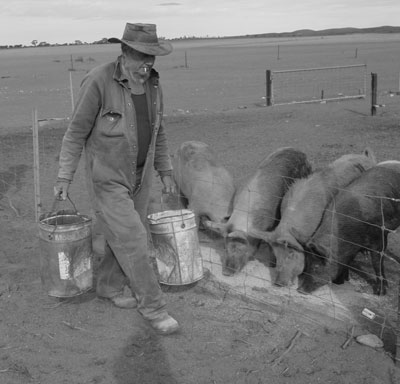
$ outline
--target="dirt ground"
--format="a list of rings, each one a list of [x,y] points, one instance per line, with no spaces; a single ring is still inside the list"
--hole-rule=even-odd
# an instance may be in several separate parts
[[[233,291],[229,282],[221,282],[216,273],[208,273],[198,282],[182,287],[162,286],[171,312],[183,326],[178,334],[165,337],[158,336],[148,327],[135,310],[121,310],[97,298],[93,290],[76,298],[59,299],[48,296],[41,283],[39,262],[40,252],[37,229],[32,212],[33,187],[31,154],[25,150],[31,141],[31,131],[24,129],[1,135],[4,162],[14,160],[1,176],[0,213],[0,261],[0,382],[6,384],[38,383],[45,384],[198,384],[236,383],[273,384],[343,383],[354,384],[392,384],[400,382],[400,369],[393,363],[396,340],[393,329],[388,343],[392,347],[375,349],[358,343],[352,337],[347,345],[352,322],[343,322],[333,316],[309,316],[309,306],[298,305],[290,290],[282,289],[281,306],[277,290],[254,288],[249,280],[246,288],[264,297],[262,301]],[[220,160],[232,173],[239,186],[263,157],[281,146],[294,146],[304,151],[315,167],[323,165],[344,153],[361,152],[367,144],[372,147],[378,160],[399,159],[399,98],[387,96],[386,107],[379,110],[377,116],[370,117],[367,101],[359,101],[266,108],[252,106],[222,112],[172,115],[166,118],[171,152],[182,142],[188,140],[204,140],[217,151]],[[56,171],[56,159],[65,124],[55,124],[43,128],[41,149],[47,156],[41,167],[43,175],[51,180]],[[385,316],[391,310],[392,323],[396,321],[399,267],[396,263],[388,264],[390,287],[387,297],[373,299]],[[90,213],[83,177],[79,176],[70,192],[82,213]],[[380,331],[369,326],[360,316],[355,324],[353,336]],[[352,286],[363,298],[370,297],[370,288],[352,276]],[[159,191],[156,187],[151,210],[156,211],[161,208]],[[219,241],[200,233],[202,248]],[[399,242],[395,234],[388,247],[399,255]],[[29,203],[19,204],[18,196],[30,196]],[[48,209],[50,198],[46,197],[43,209]],[[95,266],[102,255],[95,253]],[[51,184],[47,184],[46,194],[51,193]],[[9,186],[15,186],[10,195]],[[272,306],[269,296],[274,298]]]

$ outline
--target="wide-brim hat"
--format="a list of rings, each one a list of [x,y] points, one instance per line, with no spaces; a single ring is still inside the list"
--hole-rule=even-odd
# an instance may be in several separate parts
[[[173,48],[171,44],[164,40],[158,39],[155,24],[127,23],[124,32],[122,39],[116,38],[110,38],[107,40],[111,43],[123,43],[138,51],[149,55],[158,56],[162,56],[167,55],[172,52]]]

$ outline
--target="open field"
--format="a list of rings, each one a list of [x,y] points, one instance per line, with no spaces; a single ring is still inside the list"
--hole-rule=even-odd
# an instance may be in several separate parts
[[[267,69],[278,70],[360,64],[366,64],[368,73],[373,72],[378,73],[378,89],[381,94],[385,94],[389,91],[399,91],[399,34],[389,35],[361,35],[318,38],[286,39],[250,39],[202,40],[190,42],[182,41],[174,42],[174,50],[171,55],[157,58],[156,66],[160,73],[165,95],[165,115],[220,111],[265,104],[265,73]],[[30,126],[32,108],[38,108],[39,118],[60,117],[69,117],[71,113],[70,80],[68,70],[71,66],[71,54],[73,58],[72,64],[75,70],[72,74],[74,94],[78,91],[80,82],[87,71],[100,63],[114,60],[119,51],[118,43],[111,45],[55,47],[43,48],[31,48],[15,50],[0,50],[0,95],[2,114],[0,128]],[[186,52],[188,68],[185,68],[185,52]],[[279,60],[276,58],[279,45]]]
[[[73,55],[72,81],[75,94],[85,72],[94,66],[115,58],[119,48],[115,46],[56,47],[0,51],[0,113],[0,241],[0,331],[0,382],[7,384],[32,383],[174,384],[253,383],[301,384],[312,383],[392,384],[400,382],[400,371],[392,361],[395,352],[399,266],[391,260],[386,263],[390,282],[389,293],[384,297],[374,297],[369,286],[354,276],[344,287],[329,287],[333,296],[348,295],[353,318],[343,322],[338,314],[311,316],[310,305],[300,306],[294,290],[273,287],[268,280],[253,286],[251,272],[262,267],[257,261],[251,262],[243,280],[222,281],[215,278],[204,278],[200,283],[180,288],[163,286],[171,311],[182,324],[183,330],[177,335],[161,338],[148,329],[136,312],[119,310],[100,300],[91,292],[79,298],[61,301],[48,297],[41,287],[39,275],[39,248],[34,208],[32,153],[32,109],[37,108],[40,119],[70,117],[71,99],[69,84],[70,55]],[[378,160],[399,159],[400,97],[395,92],[399,90],[400,35],[357,35],[306,39],[245,39],[177,42],[172,55],[157,59],[165,96],[165,110],[171,153],[185,140],[199,140],[208,143],[217,151],[220,160],[233,175],[237,185],[241,184],[265,155],[283,146],[293,146],[305,152],[316,169],[343,154],[360,152],[367,146],[372,147]],[[370,99],[320,104],[265,107],[265,69],[275,70],[352,64],[365,63],[369,71],[378,73],[379,108],[376,116],[370,116]],[[67,122],[62,120],[42,125],[39,138],[42,210],[49,209],[52,202],[52,185],[57,173],[57,155]],[[354,325],[355,335],[372,332],[384,338],[386,348],[375,350],[352,341],[347,348],[342,348],[348,337],[346,333]],[[81,167],[71,190],[71,196],[82,213],[91,213]],[[387,323],[385,328],[360,316],[360,306],[366,303]],[[220,241],[201,235],[201,249],[220,252]],[[395,254],[400,254],[399,234],[392,234],[388,248]],[[156,184],[152,210],[159,210],[160,186]],[[248,293],[247,297],[230,294],[240,283]],[[286,350],[297,331],[301,336],[294,341],[293,349]],[[277,61],[277,45],[281,55]],[[185,51],[188,63],[185,68]]]

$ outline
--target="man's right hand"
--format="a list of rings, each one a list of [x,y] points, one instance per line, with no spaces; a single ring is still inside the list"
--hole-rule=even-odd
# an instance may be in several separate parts
[[[56,199],[61,200],[66,200],[68,195],[68,192],[71,181],[66,179],[63,179],[59,178],[56,183],[54,187],[54,195]]]

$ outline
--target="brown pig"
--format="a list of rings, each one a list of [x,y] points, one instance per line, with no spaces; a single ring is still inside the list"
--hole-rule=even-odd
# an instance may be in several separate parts
[[[272,232],[252,232],[251,235],[270,243],[276,258],[276,276],[275,285],[284,286],[293,284],[298,275],[302,274],[304,267],[304,251],[303,246],[310,238],[316,230],[321,221],[325,208],[337,192],[349,184],[366,170],[377,164],[372,149],[366,148],[362,154],[347,154],[342,156],[323,168],[316,171],[305,179],[297,180],[289,189],[282,202],[280,223]]]
[[[202,142],[196,141],[188,141],[181,144],[173,156],[173,177],[181,195],[187,200],[187,208],[193,210],[196,216],[198,222],[204,218],[218,223],[226,221],[231,212],[232,200],[235,190],[233,179],[228,170],[218,163],[216,156],[210,146]]]
[[[241,270],[250,258],[254,256],[260,241],[248,234],[254,230],[262,231],[271,230],[278,224],[281,200],[291,184],[296,180],[308,176],[311,172],[311,166],[304,153],[294,148],[285,147],[277,150],[262,160],[255,172],[243,186],[236,192],[233,203],[233,211],[227,223],[218,225],[210,222],[204,222],[205,226],[220,233],[225,238],[225,252],[222,258],[222,272],[226,275],[231,275]]]

